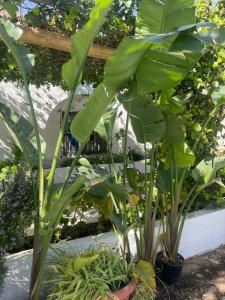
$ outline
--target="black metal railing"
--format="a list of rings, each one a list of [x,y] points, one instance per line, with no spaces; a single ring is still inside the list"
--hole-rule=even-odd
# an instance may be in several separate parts
[[[71,121],[72,121],[76,114],[76,112],[71,112],[69,116],[68,126],[67,127],[64,135],[63,142],[63,146],[62,153],[63,157],[74,157],[79,149],[79,144],[76,140],[72,135],[69,128],[70,128]],[[107,143],[95,132],[93,132],[82,153],[87,155],[108,153],[107,152]],[[62,111],[62,119],[64,114]]]

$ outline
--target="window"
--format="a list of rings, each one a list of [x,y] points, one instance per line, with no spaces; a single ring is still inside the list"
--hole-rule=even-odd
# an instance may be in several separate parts
[[[73,136],[70,131],[70,125],[74,117],[76,116],[77,112],[69,112],[68,124],[66,128],[63,140],[63,144],[62,155],[64,157],[74,157],[79,149],[79,143]],[[96,132],[93,132],[82,153],[87,155],[98,154],[106,153],[107,151],[107,143],[103,140],[101,138]],[[61,112],[61,120],[63,119],[64,113],[65,112]]]

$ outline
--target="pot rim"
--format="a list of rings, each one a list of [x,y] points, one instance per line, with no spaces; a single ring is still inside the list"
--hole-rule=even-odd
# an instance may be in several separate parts
[[[133,280],[131,280],[126,286],[118,291],[114,292],[113,295],[117,297],[120,300],[124,300],[128,299],[128,298],[134,291],[136,287],[136,282]],[[110,297],[109,296],[109,300],[115,300],[114,298]]]
[[[180,253],[177,253],[177,256],[180,257],[181,260],[179,264],[178,262],[174,263],[170,261],[165,261],[161,259],[161,261],[162,263],[172,267],[179,267],[183,265],[185,259],[184,258]],[[158,257],[160,257],[160,255],[162,252],[163,251],[159,251],[157,254]]]

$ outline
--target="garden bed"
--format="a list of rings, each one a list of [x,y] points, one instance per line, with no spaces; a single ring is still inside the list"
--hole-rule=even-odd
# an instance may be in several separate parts
[[[204,210],[190,214],[188,219],[186,221],[184,228],[184,232],[181,240],[180,253],[186,258],[203,253],[207,251],[217,249],[220,245],[225,244],[225,209],[220,210]],[[32,258],[32,250],[28,250],[17,254],[7,256],[7,264],[9,269],[5,284],[4,292],[0,298],[0,300],[22,300],[27,299]],[[71,251],[85,249],[89,247],[89,245],[98,245],[104,243],[113,247],[115,247],[117,242],[115,233],[109,232],[96,236],[83,238],[71,241],[58,243],[55,246],[67,251]],[[182,289],[182,284],[188,283],[192,286],[190,278],[194,280],[201,280],[195,277],[197,276],[192,274],[191,270],[189,275],[187,267],[189,260],[185,265],[185,274],[183,283],[179,284]],[[135,254],[136,250],[134,246],[134,237],[131,231],[130,237],[132,249],[132,253]],[[194,298],[171,298],[180,300],[185,299],[190,299],[194,300]],[[164,296],[165,292],[162,288],[163,298],[161,299],[169,299]],[[217,263],[215,261],[215,267],[217,267]],[[202,273],[202,271],[197,271],[197,273]],[[51,255],[51,249],[48,254]],[[190,296],[192,297],[192,293],[190,292]],[[171,291],[172,294],[173,289]]]

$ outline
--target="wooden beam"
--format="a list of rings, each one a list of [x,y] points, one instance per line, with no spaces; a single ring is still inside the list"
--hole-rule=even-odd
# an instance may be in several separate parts
[[[50,48],[58,50],[65,52],[69,52],[70,50],[70,38],[58,33],[45,30],[36,28],[26,27],[20,27],[23,29],[23,33],[20,39],[18,40],[22,43],[32,44],[35,45]],[[88,55],[89,56],[94,58],[106,60],[109,56],[113,53],[114,49],[96,44],[93,44]]]

